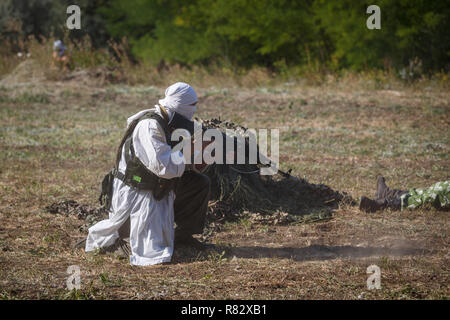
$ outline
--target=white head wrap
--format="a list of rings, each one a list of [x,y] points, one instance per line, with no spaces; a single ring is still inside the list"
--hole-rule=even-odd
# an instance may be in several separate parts
[[[164,99],[159,100],[159,104],[165,107],[170,119],[175,112],[180,114],[189,119],[192,118],[196,110],[196,106],[191,104],[197,103],[198,99],[197,95],[194,89],[189,85],[185,83],[181,82],[177,82],[166,89]],[[131,122],[140,117],[144,114],[155,109],[145,109],[132,116],[127,119],[127,125],[129,126]]]
[[[60,50],[65,49],[65,47],[62,42],[61,40],[58,40],[54,42],[53,47],[54,50]]]
[[[194,89],[189,85],[183,82],[177,82],[166,89],[164,99],[159,100],[159,104],[165,107],[169,114],[176,112],[180,114],[189,119],[192,118],[196,110],[196,106],[192,104],[197,103],[198,99],[197,95]]]

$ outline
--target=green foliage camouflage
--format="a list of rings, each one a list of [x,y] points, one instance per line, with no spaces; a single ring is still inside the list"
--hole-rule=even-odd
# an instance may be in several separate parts
[[[448,1],[394,0],[365,1],[355,0],[328,1],[322,0],[171,0],[99,0],[91,1],[77,1],[82,11],[82,31],[71,31],[72,37],[91,36],[96,45],[106,46],[109,37],[119,40],[126,37],[131,45],[131,54],[137,59],[152,65],[177,63],[183,65],[200,64],[204,65],[217,64],[229,67],[245,67],[262,66],[281,71],[289,67],[314,70],[319,68],[334,71],[345,69],[361,70],[372,69],[391,69],[402,70],[404,78],[412,77],[423,72],[448,72],[450,68],[450,38],[447,33],[450,28],[450,6]],[[2,38],[15,33],[6,27],[12,18],[22,21],[21,33],[48,36],[53,28],[56,34],[60,34],[66,18],[65,7],[72,2],[64,0],[5,0],[0,4]],[[381,30],[370,30],[366,28],[367,6],[377,4],[381,9]]]

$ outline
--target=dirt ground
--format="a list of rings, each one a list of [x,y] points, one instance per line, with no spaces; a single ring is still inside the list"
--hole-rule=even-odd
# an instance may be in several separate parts
[[[90,207],[97,207],[99,182],[112,165],[117,144],[124,131],[127,117],[144,108],[151,107],[164,93],[164,88],[78,81],[75,77],[60,81],[43,81],[40,77],[12,81],[11,77],[0,83],[0,193],[0,297],[4,299],[345,299],[449,299],[449,213],[428,208],[415,211],[392,212],[388,210],[373,214],[365,214],[349,204],[342,204],[325,218],[315,211],[293,219],[254,219],[258,212],[244,212],[239,220],[218,225],[205,237],[212,246],[205,252],[176,249],[172,263],[149,267],[134,267],[114,254],[88,254],[71,246],[86,234],[85,221],[73,215],[51,214],[44,207],[69,198]],[[204,119],[218,117],[252,128],[280,128],[280,169],[293,169],[293,174],[347,193],[356,199],[363,195],[374,196],[376,176],[382,173],[393,188],[426,187],[437,181],[449,179],[449,153],[450,93],[432,84],[411,87],[374,89],[369,85],[338,84],[316,87],[287,83],[269,88],[196,88],[199,95],[198,116]],[[66,290],[67,268],[72,265],[80,266],[82,287],[76,291]],[[377,265],[381,272],[381,289],[369,290],[367,267]]]

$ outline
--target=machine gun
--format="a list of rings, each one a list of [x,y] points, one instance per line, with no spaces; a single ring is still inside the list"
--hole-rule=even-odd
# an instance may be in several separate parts
[[[224,148],[222,164],[229,164],[231,169],[242,174],[247,174],[260,173],[261,168],[267,167],[271,167],[273,164],[271,160],[259,152],[259,148],[256,144],[256,163],[250,163],[250,152],[255,151],[251,148],[249,139],[246,136],[243,140],[236,137],[231,137],[220,131],[221,132],[224,144]],[[188,131],[191,137],[195,137],[196,133],[200,131],[205,132],[208,128],[194,123],[194,122],[175,112],[169,123],[169,127],[171,130],[180,129],[184,129]],[[245,162],[240,164],[255,164],[259,166],[258,170],[248,171],[243,171],[236,168],[232,165],[238,163],[238,150],[246,153]],[[284,172],[278,169],[276,173],[277,173],[283,176],[283,177],[297,180],[299,179],[290,175],[290,172]],[[204,171],[208,165],[202,163],[202,165],[193,165],[193,170],[202,169],[198,171]],[[234,154],[230,155],[230,151],[225,148],[227,144],[232,147],[231,149]],[[203,143],[203,147],[201,151],[211,142],[207,141],[206,143]],[[180,142],[178,141],[172,142],[172,146]],[[233,158],[232,164],[228,161],[231,157]]]
[[[175,112],[169,124],[169,128],[173,130],[178,128],[187,130],[193,138],[195,136],[196,128],[204,132],[208,129],[203,126],[196,125],[194,122]],[[257,156],[256,163],[259,167],[257,170],[249,171],[243,171],[236,168],[232,165],[229,165],[229,168],[238,173],[243,174],[255,174],[260,173],[261,168],[272,166],[272,161],[259,152],[259,147],[256,145],[256,152]],[[234,153],[233,159],[233,163],[237,163],[238,158],[237,151],[239,147],[239,139],[236,137],[230,137],[221,131],[222,136],[224,140],[231,139],[233,140],[232,144]],[[278,168],[276,173],[282,176],[283,178],[291,180],[295,182],[306,183],[305,180],[291,175],[292,168],[286,172],[279,169]],[[245,164],[249,164],[250,144],[247,137],[244,141],[244,148],[246,157],[245,160]],[[203,172],[209,166],[203,163],[202,165],[193,165],[193,170]],[[223,151],[223,164],[227,164],[226,160],[227,154]],[[177,144],[180,141],[174,141],[173,145]],[[208,143],[203,145],[202,152],[204,147],[210,143],[209,141]]]

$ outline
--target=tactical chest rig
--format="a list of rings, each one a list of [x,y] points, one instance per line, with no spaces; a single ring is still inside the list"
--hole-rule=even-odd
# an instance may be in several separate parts
[[[133,132],[139,122],[145,119],[155,119],[163,129],[167,143],[170,143],[170,135],[167,112],[162,107],[164,118],[152,110],[131,122],[122,139],[117,152],[115,167],[104,177],[101,187],[101,193],[99,199],[101,205],[104,205],[108,211],[111,205],[113,182],[115,176],[129,186],[137,189],[151,192],[156,200],[160,200],[166,196],[169,192],[175,188],[178,178],[166,179],[159,177],[149,170],[136,155],[133,144]],[[123,175],[118,169],[122,154],[122,148],[125,154],[126,169]]]

